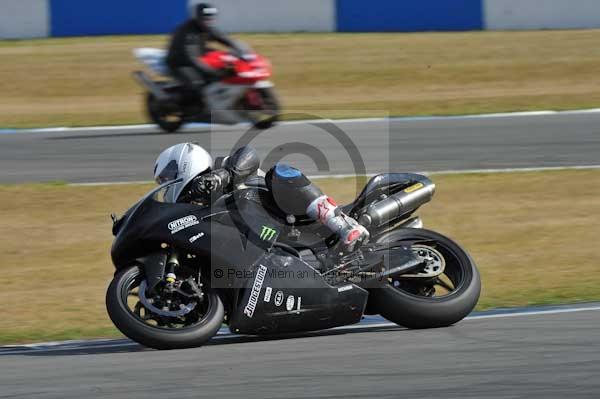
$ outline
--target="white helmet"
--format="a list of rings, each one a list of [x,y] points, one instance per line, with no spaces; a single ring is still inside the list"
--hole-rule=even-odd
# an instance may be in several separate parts
[[[192,143],[183,143],[168,148],[160,154],[155,163],[154,174],[155,181],[160,184],[177,179],[182,179],[182,181],[169,187],[165,197],[168,202],[176,202],[183,190],[194,178],[200,174],[210,171],[213,166],[213,160],[210,154],[200,146]]]

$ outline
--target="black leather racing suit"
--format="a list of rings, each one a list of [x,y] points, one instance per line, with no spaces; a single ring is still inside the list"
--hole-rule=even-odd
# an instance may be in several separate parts
[[[189,87],[199,91],[206,82],[220,78],[221,71],[212,68],[200,59],[209,49],[207,43],[212,41],[217,42],[231,49],[236,55],[242,56],[245,50],[242,46],[211,26],[198,24],[195,19],[190,19],[177,28],[172,37],[167,56],[167,64],[176,78],[177,78]]]
[[[351,252],[356,245],[368,239],[369,234],[365,228],[358,224],[355,220],[344,214],[334,201],[326,195],[299,170],[282,163],[278,163],[266,173],[265,180],[277,207],[286,215],[301,216],[307,216],[328,227],[340,237],[340,251],[345,252]],[[243,181],[248,177],[258,171],[260,162],[256,151],[250,147],[246,146],[239,149],[226,159],[222,167],[196,178],[191,185],[192,194],[202,196],[208,193],[223,192],[229,191],[232,185]]]

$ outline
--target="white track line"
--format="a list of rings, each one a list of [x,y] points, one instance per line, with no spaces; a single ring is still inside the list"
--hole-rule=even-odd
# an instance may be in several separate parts
[[[123,348],[140,346],[133,342],[117,342],[110,344],[111,340],[98,340],[82,341],[72,341],[39,343],[22,345],[11,345],[0,347],[0,349],[9,349],[14,348],[14,350],[0,352],[2,356],[10,355],[25,354],[29,353],[53,352],[75,350],[89,350],[109,348]],[[503,313],[484,314],[469,316],[463,320],[466,321],[519,317],[562,314],[597,311],[600,311],[600,306],[581,305],[583,306],[572,305],[573,307],[543,310],[543,309],[536,310],[533,307],[531,310],[523,309],[517,309]],[[382,328],[399,327],[395,324],[388,321],[383,323],[362,324],[345,326],[334,328],[328,331],[356,331]],[[237,336],[234,334],[220,334],[214,338],[219,340]],[[57,347],[61,345],[67,345],[67,347]]]
[[[464,320],[471,320],[488,319],[501,318],[516,317],[525,316],[548,315],[583,312],[590,311],[600,311],[600,306],[594,306],[590,307],[578,308],[563,309],[541,310],[524,311],[520,313],[501,313],[488,315],[484,314],[480,315],[469,316]]]
[[[94,182],[74,183],[70,183],[67,185],[72,186],[80,186],[84,187],[89,186],[100,186],[121,185],[126,185],[130,184],[134,185],[143,184],[149,184],[154,183],[151,181],[126,181],[122,182]]]
[[[281,122],[280,125],[298,125],[316,123],[336,123],[340,124],[351,123],[367,123],[389,121],[411,122],[428,121],[460,120],[477,119],[508,118],[523,117],[557,115],[579,115],[600,113],[600,108],[586,109],[566,111],[558,111],[548,110],[524,112],[495,113],[487,114],[462,115],[448,116],[441,116],[385,117],[363,118],[333,119],[321,119],[290,121]],[[76,132],[112,131],[119,130],[125,131],[140,130],[148,130],[159,131],[155,125],[147,124],[139,124],[137,125],[109,126],[75,127],[64,127],[29,129],[0,129],[0,134],[39,133]],[[212,130],[226,128],[231,126],[202,124],[193,123],[184,126],[183,129],[187,131],[200,129],[207,130]],[[237,126],[243,126],[249,124],[240,124]]]
[[[419,172],[413,172],[430,176],[437,175],[465,174],[500,173],[514,173],[537,172],[551,171],[574,170],[596,170],[600,169],[600,165],[583,165],[581,166],[568,166],[546,167],[534,167],[512,168],[490,169],[476,169],[431,171]],[[151,184],[153,181],[146,181],[95,182],[69,183],[68,186],[106,186],[115,185],[138,184]],[[318,175],[308,176],[308,178],[313,180],[326,179],[336,179],[353,178],[358,176],[352,174],[337,174],[333,175]],[[375,173],[365,175],[368,177],[372,177],[376,175]]]
[[[525,311],[521,310],[513,312],[467,316],[463,321],[487,319],[530,316],[543,315],[547,315],[593,311],[600,311],[600,306],[594,306],[592,307],[560,309],[538,310]],[[333,331],[338,330],[360,330],[374,328],[399,327],[397,324],[390,322],[386,322],[382,323],[378,323],[359,325],[342,326],[332,329]]]
[[[485,169],[467,169],[463,170],[459,169],[435,171],[413,172],[427,175],[439,175],[462,174],[474,174],[497,173],[513,173],[536,172],[552,171],[571,170],[593,170],[600,169],[600,165],[581,165],[579,166],[567,166],[545,167],[533,167],[511,168]],[[309,176],[310,179],[343,178],[352,178],[357,176],[353,174],[338,174],[334,175],[325,175]],[[372,173],[365,176],[370,177],[377,175]]]

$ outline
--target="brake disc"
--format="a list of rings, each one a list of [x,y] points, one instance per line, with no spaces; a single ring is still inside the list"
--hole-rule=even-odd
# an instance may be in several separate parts
[[[444,273],[446,264],[443,255],[435,249],[431,247],[423,245],[412,245],[411,249],[414,255],[424,263],[424,267],[420,272],[412,274],[405,274],[401,277],[424,278],[434,278]]]
[[[166,317],[180,317],[185,315],[191,312],[197,306],[197,302],[192,302],[186,305],[179,305],[181,306],[179,310],[167,310],[161,309],[153,305],[153,299],[146,297],[146,292],[147,284],[146,280],[141,282],[139,289],[139,294],[138,294],[140,301],[146,309],[155,314]]]

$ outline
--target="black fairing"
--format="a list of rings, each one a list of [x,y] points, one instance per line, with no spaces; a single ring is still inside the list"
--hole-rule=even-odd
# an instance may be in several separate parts
[[[132,207],[118,223],[120,225],[111,252],[113,263],[117,269],[130,265],[140,258],[161,250],[161,244],[165,243],[189,253],[198,255],[213,264],[225,267],[249,267],[264,251],[264,243],[250,235],[250,240],[247,236],[248,231],[240,231],[230,214],[230,210],[204,207],[192,204],[178,203],[163,203],[155,200],[152,194],[158,192],[159,188]],[[184,219],[188,222],[183,229],[172,228],[171,224]],[[250,216],[244,220],[253,220]]]
[[[261,257],[251,271],[253,277],[239,298],[230,321],[230,328],[232,332],[248,334],[269,334],[289,332],[310,331],[357,323],[361,320],[368,298],[368,291],[350,283],[335,287],[329,285],[318,272],[309,265],[296,257],[275,250]],[[257,285],[257,277],[262,267],[264,279],[261,285]],[[250,300],[253,293],[253,285],[257,288],[254,302]]]
[[[113,244],[111,254],[113,262],[117,268],[127,266],[139,258],[161,249],[161,244],[165,243],[202,255],[211,255],[211,244],[218,245],[219,240],[211,240],[209,234],[221,235],[228,238],[231,246],[235,243],[235,238],[240,235],[235,228],[217,224],[210,225],[210,212],[205,208],[189,204],[166,204],[151,200],[147,200],[122,226]],[[198,223],[173,235],[168,227],[171,222],[191,216],[195,217]],[[201,233],[207,239],[197,240],[193,243],[189,242],[190,238],[196,236]]]

